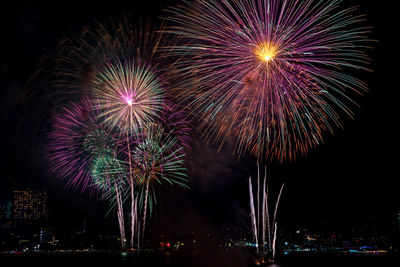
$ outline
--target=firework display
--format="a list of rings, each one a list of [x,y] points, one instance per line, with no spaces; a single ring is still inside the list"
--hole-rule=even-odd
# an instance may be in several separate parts
[[[51,172],[65,180],[67,187],[95,193],[110,204],[110,210],[116,211],[119,225],[121,248],[126,249],[127,238],[132,249],[139,249],[150,217],[155,207],[157,193],[165,183],[189,189],[186,162],[193,145],[192,133],[193,123],[203,139],[222,147],[226,142],[235,143],[235,152],[240,156],[250,154],[257,158],[257,162],[294,160],[323,142],[324,134],[342,126],[341,117],[346,114],[352,117],[353,96],[367,91],[366,84],[357,78],[358,71],[368,71],[369,59],[364,52],[368,47],[369,28],[361,26],[365,16],[356,16],[354,8],[340,8],[341,0],[324,1],[314,0],[199,0],[185,2],[179,7],[169,8],[168,27],[163,22],[156,30],[148,22],[134,28],[127,17],[120,21],[104,25],[96,22],[76,36],[63,42],[55,58],[54,74],[51,94],[57,111],[48,137],[47,154]],[[271,221],[266,176],[261,187],[259,169],[256,186],[249,181],[251,223],[257,251],[275,256],[277,229],[276,213],[283,188],[282,184]],[[130,238],[125,237],[128,220]]]
[[[139,224],[144,234],[147,210],[152,211],[155,200],[153,181],[165,181],[187,187],[184,183],[186,181],[184,159],[190,148],[190,127],[187,118],[177,105],[168,100],[167,89],[170,83],[165,74],[165,66],[161,63],[165,57],[160,56],[158,46],[162,43],[160,34],[148,24],[135,28],[126,20],[108,26],[97,23],[92,27],[85,28],[80,35],[64,42],[56,58],[55,78],[54,84],[60,99],[80,103],[67,105],[61,104],[62,115],[56,118],[53,125],[54,129],[50,135],[49,156],[53,171],[65,179],[68,186],[99,192],[117,211],[121,237],[121,247],[125,249],[125,234],[124,201],[130,200],[130,245],[134,248],[134,238],[137,233],[139,247]],[[83,97],[83,101],[75,101],[79,97]]]
[[[354,13],[355,8],[340,9],[341,0],[325,1],[266,0],[214,1],[200,0],[186,3],[182,6],[170,9],[171,14],[169,31],[178,37],[178,44],[171,49],[170,55],[179,58],[175,75],[179,78],[181,90],[177,98],[186,100],[190,107],[202,122],[200,126],[206,139],[221,144],[233,137],[236,141],[236,150],[240,155],[247,151],[256,156],[260,160],[275,159],[279,161],[294,159],[297,154],[306,154],[309,149],[323,142],[323,133],[327,131],[333,132],[334,126],[341,126],[340,117],[341,113],[353,114],[348,104],[354,104],[345,93],[352,92],[359,93],[367,90],[366,85],[361,81],[353,76],[349,70],[368,70],[365,65],[370,61],[364,52],[369,42],[367,35],[369,29],[358,24],[365,18]]]
[[[131,45],[135,48],[129,53],[119,55],[111,54],[109,58],[104,58],[104,61],[96,64],[93,68],[93,74],[90,81],[89,92],[96,104],[95,109],[99,111],[99,116],[103,123],[120,133],[120,138],[125,141],[126,148],[128,172],[126,176],[129,186],[127,190],[130,194],[131,205],[130,206],[131,228],[130,243],[132,248],[134,245],[134,238],[135,232],[138,232],[136,223],[138,216],[136,189],[137,182],[134,173],[133,163],[131,155],[131,141],[138,142],[135,139],[141,130],[146,124],[160,120],[163,110],[165,99],[165,88],[168,83],[161,74],[162,70],[159,58],[155,59],[157,52],[157,48],[160,42],[159,37],[150,27],[140,27],[140,30],[133,32]]]

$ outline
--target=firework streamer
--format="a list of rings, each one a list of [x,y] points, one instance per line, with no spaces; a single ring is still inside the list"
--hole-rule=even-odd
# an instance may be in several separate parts
[[[249,177],[249,186],[250,200],[251,218],[253,229],[253,233],[255,241],[257,254],[258,254],[258,234],[256,220],[254,200],[253,193],[252,185],[251,181],[251,177]]]
[[[148,178],[146,184],[145,189],[144,205],[142,206],[144,206],[143,213],[143,225],[142,229],[143,233],[142,235],[144,236],[145,229],[146,223],[147,207],[148,200],[149,186],[149,180]]]
[[[266,177],[266,166],[265,169],[264,178],[262,187],[262,196],[253,196],[253,190],[251,180],[251,175],[249,178],[250,207],[250,214],[254,239],[256,244],[256,252],[259,257],[261,262],[264,262],[265,252],[266,235],[268,238],[267,255],[271,255],[270,261],[274,261],[275,256],[276,252],[277,226],[277,212],[284,185],[281,186],[277,200],[275,206],[274,214],[272,219],[272,223],[271,225],[269,216],[268,193],[268,187]],[[258,211],[256,211],[256,206],[258,210],[261,209],[261,228],[258,227],[257,222],[260,218],[257,218]],[[259,179],[260,173],[258,169],[257,175],[258,175],[257,181]],[[262,203],[254,203],[261,199]],[[257,192],[260,192],[260,188],[257,187]],[[259,243],[259,238],[261,238],[261,243]],[[262,246],[261,250],[257,247]],[[259,187],[260,183],[258,182],[258,187]]]
[[[117,215],[120,229],[121,243],[122,249],[126,249],[125,225],[124,221],[123,205],[122,196],[126,183],[124,178],[127,171],[125,167],[125,162],[119,160],[115,158],[115,153],[111,152],[107,155],[101,156],[97,158],[94,162],[92,166],[92,175],[93,185],[103,193],[103,198],[109,200],[111,209],[115,207],[117,208]]]
[[[273,229],[274,227],[273,233],[274,231],[273,235],[273,239],[271,247],[272,251],[272,258],[274,261],[275,257],[276,249],[276,245],[277,229],[277,223],[276,221],[274,225]]]
[[[138,251],[140,251],[140,237],[141,239],[140,232],[140,221],[138,222],[137,237]]]
[[[135,224],[136,219],[137,215],[137,209],[135,205],[136,203],[135,196],[134,192],[135,194],[134,182],[132,176],[132,164],[130,158],[129,161],[129,179],[130,183],[131,199],[131,229],[130,244],[133,249],[134,244]],[[127,148],[128,146],[128,152],[130,156],[130,147],[128,142]]]
[[[121,236],[121,245],[122,249],[124,249],[126,248],[126,244],[125,239],[126,241],[125,232],[124,219],[123,208],[123,204],[121,196],[121,192],[119,192],[118,187],[119,186],[115,185],[115,189],[117,202],[117,211],[119,223],[120,230]]]
[[[269,244],[271,244],[271,231],[270,220],[269,213],[268,196],[268,186],[264,192],[266,196],[264,205],[264,209],[266,214],[266,228],[268,240],[268,250],[267,250],[269,253],[269,248],[270,248]],[[266,182],[266,172],[265,175],[264,179]]]
[[[135,219],[133,221],[134,224],[133,231],[137,233],[138,234],[138,238],[137,242],[138,246],[138,251],[140,248],[140,239],[139,235],[140,231],[140,225],[138,221],[138,197],[135,198],[134,209]],[[136,229],[135,227],[136,225]]]
[[[356,14],[356,7],[340,9],[341,0],[324,1],[310,0],[303,1],[291,0],[246,0],[234,1],[200,0],[191,2],[187,1],[183,5],[170,9],[170,14],[168,32],[177,36],[177,44],[168,48],[171,56],[180,58],[176,64],[177,88],[183,88],[177,92],[178,98],[187,102],[190,110],[201,122],[199,126],[203,132],[205,140],[222,145],[226,140],[235,140],[237,154],[241,155],[248,152],[256,156],[259,162],[266,160],[294,160],[298,154],[304,155],[312,148],[323,142],[323,132],[334,132],[334,127],[342,127],[340,117],[344,114],[353,116],[351,104],[357,105],[351,98],[368,90],[366,84],[356,77],[359,71],[370,71],[367,67],[370,61],[365,52],[372,41],[367,38],[371,28],[363,26],[365,16]]]
[[[275,224],[276,220],[277,212],[279,203],[284,186],[284,183],[283,183],[280,189],[280,190],[277,200],[275,207],[273,220]]]
[[[283,189],[285,184],[283,183],[280,189],[280,190],[276,203],[274,212],[273,225],[273,231],[274,233],[273,240],[271,248],[272,248],[272,259],[276,258],[275,257],[276,248],[275,250],[276,245],[277,223],[277,213],[280,200]]]
[[[257,229],[260,229],[260,207],[261,209],[260,202],[260,180],[259,167],[259,163],[257,162],[257,193]]]
[[[131,160],[130,142],[128,134],[126,136],[126,145],[128,153],[129,177],[131,201],[131,226],[130,245],[132,249],[134,246],[135,224],[136,219],[137,221],[137,210],[135,206],[135,187],[133,177],[132,163]]]
[[[266,220],[268,219],[268,215],[266,218],[266,208],[264,207],[268,206],[266,195],[266,165],[265,168],[265,173],[263,183],[263,192],[262,190],[263,195],[261,207],[262,213],[262,242],[261,240],[262,246],[262,253],[264,256],[265,252],[265,248],[266,234],[266,227],[267,225]]]

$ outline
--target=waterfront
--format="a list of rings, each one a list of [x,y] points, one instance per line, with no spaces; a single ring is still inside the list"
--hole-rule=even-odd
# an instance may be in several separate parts
[[[105,266],[121,267],[132,266],[138,267],[145,266],[172,266],[176,267],[197,266],[206,266],[210,267],[217,266],[241,267],[251,266],[252,256],[242,251],[230,251],[228,252],[219,252],[207,254],[190,255],[171,253],[143,253],[138,256],[137,254],[125,256],[117,253],[71,254],[41,254],[31,255],[27,254],[15,255],[9,255],[1,254],[0,259],[2,266],[28,266],[26,265],[55,266],[61,267],[66,266],[72,266],[76,267],[85,266],[94,266],[98,265]],[[277,263],[282,267],[294,267],[305,266],[309,267],[352,266],[375,267],[380,266],[391,267],[399,266],[400,260],[400,255],[387,255],[383,256],[379,255],[340,255],[331,256],[309,255],[288,255],[280,258]]]

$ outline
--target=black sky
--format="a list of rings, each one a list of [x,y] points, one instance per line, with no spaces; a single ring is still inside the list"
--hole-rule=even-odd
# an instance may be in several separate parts
[[[268,176],[277,187],[282,180],[288,183],[282,201],[281,218],[282,224],[291,227],[301,226],[314,227],[326,224],[333,228],[345,228],[351,225],[356,225],[370,216],[381,216],[382,227],[393,226],[399,205],[398,188],[396,184],[398,177],[398,133],[396,129],[399,122],[398,101],[398,71],[395,63],[399,61],[397,42],[397,19],[390,6],[371,1],[348,1],[344,4],[359,4],[361,12],[367,14],[368,24],[373,27],[372,38],[378,40],[371,51],[373,73],[365,73],[361,78],[368,83],[370,90],[365,96],[354,98],[360,105],[359,109],[355,108],[355,119],[343,118],[344,130],[336,129],[334,136],[326,135],[325,143],[310,152],[308,156],[300,158],[295,162],[282,164],[273,163],[268,166]],[[45,141],[40,133],[31,131],[32,125],[28,123],[19,124],[21,107],[17,102],[24,96],[28,79],[39,66],[41,57],[50,51],[55,51],[60,40],[71,35],[95,20],[101,21],[127,13],[132,17],[158,17],[164,7],[179,1],[153,1],[114,1],[110,2],[94,1],[75,3],[68,1],[58,1],[46,3],[31,1],[2,5],[0,9],[1,32],[0,69],[1,104],[0,159],[0,194],[4,195],[13,188],[15,182],[46,188],[51,195],[53,217],[59,222],[79,224],[84,217],[94,225],[102,225],[105,207],[94,200],[90,200],[76,192],[64,189],[62,183],[47,173],[45,162],[41,159],[39,145]],[[161,223],[152,223],[159,232],[172,228],[213,231],[222,225],[230,224],[249,227],[246,215],[248,209],[247,180],[250,174],[254,175],[256,170],[255,158],[237,160],[232,154],[228,144],[220,153],[214,148],[204,144],[194,148],[195,153],[190,167],[192,190],[186,191],[175,188],[168,188],[161,194],[154,220]],[[105,222],[110,223],[111,219],[106,217]]]

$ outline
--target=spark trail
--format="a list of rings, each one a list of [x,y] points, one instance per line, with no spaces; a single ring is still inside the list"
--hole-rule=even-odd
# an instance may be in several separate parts
[[[262,196],[254,196],[252,191],[254,191],[252,186],[251,177],[249,177],[249,184],[250,206],[250,215],[253,233],[253,236],[255,240],[256,248],[256,252],[261,262],[265,262],[265,254],[267,254],[267,261],[272,263],[275,259],[276,251],[277,227],[277,213],[281,196],[284,188],[284,184],[281,186],[275,205],[272,221],[269,215],[268,188],[266,177],[266,166],[265,168],[265,173],[263,181],[262,192],[260,189],[260,173],[258,169],[257,177],[257,193],[258,195],[262,194]],[[261,227],[258,226],[256,222],[261,220]],[[267,253],[265,253],[265,247],[267,247]],[[256,214],[261,214],[261,218]],[[266,242],[266,237],[268,237],[268,242]]]

